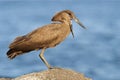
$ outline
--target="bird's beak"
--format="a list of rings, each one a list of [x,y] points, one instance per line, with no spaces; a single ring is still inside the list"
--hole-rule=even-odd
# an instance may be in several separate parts
[[[78,20],[80,19],[77,19],[76,17],[72,19],[76,20],[74,21],[77,23],[83,28],[86,29],[86,27]]]
[[[82,28],[86,29],[86,27],[78,20],[80,19],[77,19],[74,15],[73,19],[75,22],[79,24]],[[73,37],[74,39],[74,34],[72,28],[72,24],[70,24],[70,29]]]

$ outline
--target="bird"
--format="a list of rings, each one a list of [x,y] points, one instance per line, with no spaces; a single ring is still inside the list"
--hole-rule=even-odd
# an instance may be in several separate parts
[[[79,21],[79,20],[71,10],[63,10],[59,12],[58,12],[52,17],[51,21],[52,21],[51,23],[38,28],[25,35],[16,37],[13,41],[9,46],[9,49],[6,54],[7,54],[8,58],[12,59],[19,55],[30,52],[31,51],[37,50],[41,50],[40,54],[39,55],[40,58],[44,63],[47,67],[49,69],[53,68],[52,67],[47,61],[44,57],[44,53],[47,48],[51,48],[54,47],[66,39],[67,36],[71,33],[74,38],[74,34],[72,28],[72,20],[73,20],[77,23],[82,27],[85,29],[87,28]]]

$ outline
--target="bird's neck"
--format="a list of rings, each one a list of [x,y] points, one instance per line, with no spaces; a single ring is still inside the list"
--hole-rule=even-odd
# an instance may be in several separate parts
[[[61,23],[63,23],[69,26],[71,26],[71,21],[69,20],[66,21],[66,20]]]
[[[66,25],[71,26],[71,21],[69,19],[68,21],[64,20],[60,21],[62,20],[58,21],[54,21],[53,23],[61,24],[65,24]]]

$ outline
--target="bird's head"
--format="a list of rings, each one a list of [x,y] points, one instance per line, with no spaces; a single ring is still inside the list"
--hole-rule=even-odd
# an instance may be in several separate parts
[[[74,38],[74,35],[72,29],[72,25],[71,20],[73,20],[77,23],[82,27],[85,29],[87,28],[78,20],[80,19],[77,19],[73,12],[69,10],[63,10],[63,11],[56,13],[51,20],[54,21],[60,22],[64,22],[70,25],[70,28],[73,36]]]

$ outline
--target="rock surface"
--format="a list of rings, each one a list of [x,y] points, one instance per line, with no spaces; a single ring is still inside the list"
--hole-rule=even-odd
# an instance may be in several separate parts
[[[84,77],[84,75],[74,71],[70,70],[68,70],[60,68],[53,68],[55,69],[51,69],[44,71],[40,72],[36,72],[24,75],[21,76],[13,79],[4,78],[0,78],[0,80],[92,80],[92,79]]]
[[[0,80],[11,80],[11,78],[0,78]]]

